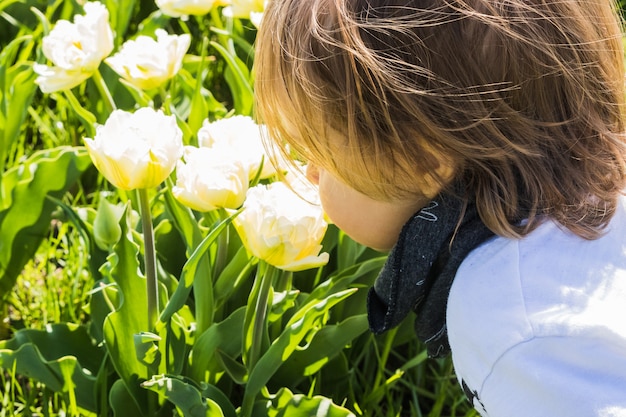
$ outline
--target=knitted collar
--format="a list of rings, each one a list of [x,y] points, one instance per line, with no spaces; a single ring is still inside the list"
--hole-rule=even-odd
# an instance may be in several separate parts
[[[396,326],[412,311],[416,314],[415,329],[418,339],[425,343],[429,357],[442,357],[447,355],[450,350],[447,336],[446,321],[446,312],[448,295],[458,267],[470,251],[493,235],[481,220],[473,203],[465,205],[464,201],[450,194],[442,193],[412,217],[404,226],[394,247],[368,295],[367,307],[370,329],[374,334],[380,334]],[[460,225],[458,221],[462,214],[463,218]]]

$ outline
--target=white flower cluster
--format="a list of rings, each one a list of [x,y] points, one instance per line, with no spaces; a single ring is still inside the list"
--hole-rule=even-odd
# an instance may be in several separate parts
[[[85,139],[85,145],[95,165],[107,180],[117,187],[124,190],[145,189],[160,186],[176,169],[176,183],[172,190],[174,197],[181,203],[199,212],[207,212],[217,209],[244,209],[235,221],[235,226],[250,253],[274,266],[287,270],[300,270],[326,264],[329,254],[321,253],[320,243],[327,226],[313,186],[301,175],[302,170],[290,169],[287,163],[279,169],[287,173],[285,182],[278,181],[275,163],[266,152],[262,138],[264,129],[247,116],[236,116],[215,121],[205,120],[197,134],[198,146],[184,146],[182,132],[175,117],[144,106],[134,112],[114,110],[103,125],[97,126],[95,137]],[[157,88],[177,74],[190,44],[190,35],[170,35],[161,29],[155,31],[156,38],[141,36],[123,43],[118,52],[109,57],[114,48],[114,36],[108,22],[109,12],[100,2],[89,2],[84,5],[85,14],[75,16],[74,21],[59,21],[43,40],[43,53],[53,65],[36,64],[37,82],[43,92],[53,92],[73,88],[95,74],[102,60],[136,89],[149,90]],[[266,6],[262,0],[236,1],[156,0],[162,12],[171,16],[208,13],[215,6],[225,7],[224,12],[231,16],[257,19]],[[262,179],[262,184],[250,188],[250,183]]]
[[[182,60],[190,45],[190,38],[189,34],[177,35],[169,35],[162,29],[155,30],[156,40],[148,36],[142,36],[126,41],[115,55],[109,57],[114,48],[114,35],[109,23],[109,13],[105,6],[98,2],[89,2],[84,5],[85,15],[75,15],[73,23],[65,20],[59,20],[48,35],[43,38],[43,54],[53,65],[36,64],[32,67],[38,76],[36,81],[43,93],[48,93],[70,89],[80,84],[96,73],[103,60],[124,79],[137,88],[146,90],[158,87],[176,75],[182,66]]]
[[[96,136],[84,141],[95,165],[108,180],[117,187],[127,190],[157,187],[176,169],[177,181],[171,192],[179,202],[197,211],[206,212],[220,208],[237,209],[243,205],[243,212],[235,219],[235,226],[248,250],[253,255],[281,269],[295,271],[325,264],[328,260],[328,254],[320,253],[320,243],[327,227],[327,223],[313,187],[302,175],[300,170],[291,169],[285,177],[287,182],[276,181],[248,188],[251,181],[261,169],[261,178],[266,179],[276,175],[276,171],[264,150],[259,126],[249,117],[237,116],[212,122],[206,121],[198,133],[200,147],[183,146],[182,135],[175,118],[149,108],[143,108],[133,113],[118,110],[114,111],[103,126],[98,126]]]

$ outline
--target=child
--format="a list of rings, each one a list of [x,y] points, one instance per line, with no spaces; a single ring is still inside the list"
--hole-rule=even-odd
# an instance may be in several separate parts
[[[626,416],[626,199],[621,196],[626,186],[626,153],[621,29],[615,6],[608,0],[274,0],[269,2],[257,37],[256,84],[259,117],[277,144],[309,161],[309,178],[319,185],[320,198],[329,217],[352,238],[376,249],[392,251],[368,298],[370,329],[380,334],[416,312],[416,332],[433,357],[451,353],[459,381],[481,415],[490,417],[541,416]]]

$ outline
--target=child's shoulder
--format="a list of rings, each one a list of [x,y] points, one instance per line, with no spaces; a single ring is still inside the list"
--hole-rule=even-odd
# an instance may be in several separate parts
[[[474,250],[465,260],[459,269],[449,296],[447,325],[455,366],[460,378],[475,391],[490,384],[493,393],[499,384],[495,382],[499,373],[520,372],[519,380],[541,374],[552,366],[547,362],[568,361],[560,372],[570,372],[573,379],[581,377],[580,382],[584,384],[583,372],[599,372],[597,380],[607,376],[606,372],[617,373],[616,387],[626,389],[626,303],[626,206],[623,198],[615,215],[602,236],[595,240],[584,240],[549,220],[522,239],[494,238]],[[602,370],[602,357],[611,358],[614,368]],[[592,354],[597,357],[593,365],[588,357]],[[557,351],[568,352],[568,356],[562,355]],[[545,378],[560,377],[545,374]]]
[[[465,310],[464,314],[469,317],[483,309],[485,318],[510,324],[510,320],[499,319],[493,310],[515,315],[527,322],[528,331],[536,336],[545,332],[556,332],[558,322],[563,327],[561,331],[567,332],[569,320],[583,321],[598,320],[604,313],[609,314],[602,306],[610,305],[623,310],[626,317],[626,252],[626,197],[622,197],[613,218],[599,238],[592,240],[583,239],[552,221],[546,220],[535,230],[521,239],[493,238],[470,253],[459,268],[450,294],[449,307]],[[620,332],[626,339],[626,321],[620,320]],[[597,315],[590,314],[594,308],[598,308]],[[475,306],[471,306],[472,300],[477,300]]]

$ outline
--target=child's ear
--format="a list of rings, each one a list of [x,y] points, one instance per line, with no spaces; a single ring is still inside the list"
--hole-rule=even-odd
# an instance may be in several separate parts
[[[427,173],[424,178],[424,187],[422,191],[427,197],[431,198],[437,195],[441,190],[445,186],[453,180],[456,173],[456,167],[451,158],[441,155],[437,155],[433,152],[432,154],[436,162],[436,168],[431,173]]]
[[[308,163],[306,169],[306,176],[309,181],[316,185],[318,185],[319,181],[320,169],[318,166],[313,163]]]

